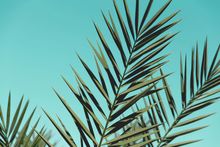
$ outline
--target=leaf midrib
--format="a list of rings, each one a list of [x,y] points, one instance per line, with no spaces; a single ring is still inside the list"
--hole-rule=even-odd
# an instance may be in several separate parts
[[[129,52],[130,54],[125,66],[124,72],[123,72],[121,80],[120,80],[118,88],[116,93],[115,96],[113,103],[110,110],[109,116],[107,118],[106,124],[103,131],[100,141],[98,145],[98,147],[101,147],[102,145],[103,140],[109,124],[110,123],[110,119],[112,115],[115,105],[117,101],[117,98],[118,96],[122,85],[127,71],[129,64],[130,60],[131,60],[134,49],[138,40],[139,39],[135,39],[135,40],[132,47],[131,48],[131,52]]]
[[[201,87],[200,85],[200,87],[197,91],[195,95],[192,96],[194,97],[191,97],[189,102],[186,104],[185,108],[183,108],[179,114],[174,120],[172,124],[169,128],[165,133],[163,137],[161,139],[157,146],[157,147],[161,147],[162,144],[163,146],[162,142],[163,144],[166,139],[167,135],[169,135],[169,134],[174,128],[177,123],[178,125],[178,122],[182,119],[180,118],[183,113],[184,115],[184,111],[186,111],[189,106],[194,102],[196,97],[198,94],[198,93],[203,87],[209,79],[205,81]]]

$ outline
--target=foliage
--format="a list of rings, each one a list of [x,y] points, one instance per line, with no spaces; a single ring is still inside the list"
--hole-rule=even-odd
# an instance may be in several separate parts
[[[7,110],[5,114],[5,116],[2,110],[2,106],[0,106],[0,146],[5,147],[12,147],[10,146],[18,147],[22,146],[23,147],[45,147],[46,143],[42,140],[40,136],[35,134],[35,130],[37,127],[40,119],[39,119],[35,122],[33,126],[30,126],[31,124],[32,119],[36,109],[35,107],[28,117],[27,114],[29,103],[29,101],[25,102],[23,105],[24,97],[22,97],[19,103],[16,108],[16,112],[12,113],[11,100],[11,94],[9,94],[8,99]],[[43,136],[49,141],[51,137],[49,132],[47,132],[44,128],[40,131],[39,135],[40,134]]]
[[[198,55],[200,51],[197,45],[195,50],[192,51],[190,69],[187,65],[187,58],[185,57],[184,65],[181,58],[180,69],[181,99],[174,98],[167,77],[171,74],[165,74],[161,68],[167,63],[166,58],[169,55],[163,52],[170,43],[172,39],[177,33],[171,34],[165,33],[171,28],[176,25],[179,21],[170,22],[178,13],[178,11],[161,19],[161,16],[170,4],[171,0],[163,6],[151,17],[149,15],[152,8],[153,0],[150,0],[143,11],[140,10],[141,0],[135,0],[135,12],[132,14],[126,0],[123,0],[124,13],[120,12],[119,8],[114,0],[114,6],[118,22],[116,22],[113,15],[109,13],[109,17],[102,12],[104,20],[111,37],[104,34],[95,22],[94,25],[100,41],[95,45],[88,41],[94,52],[95,56],[96,70],[92,68],[80,57],[78,57],[94,86],[87,84],[77,71],[73,69],[76,78],[78,91],[73,87],[67,79],[63,77],[64,81],[75,97],[81,105],[85,115],[85,122],[73,109],[66,101],[64,97],[55,90],[54,91],[70,115],[74,122],[73,123],[77,128],[80,135],[80,141],[76,142],[67,128],[61,117],[58,117],[60,125],[45,111],[45,113],[69,146],[78,146],[78,142],[83,146],[138,146],[178,147],[200,141],[198,140],[188,140],[184,142],[172,142],[177,138],[205,128],[206,126],[191,128],[181,128],[213,115],[211,114],[205,114],[196,116],[192,114],[214,103],[219,97],[212,97],[220,91],[218,88],[220,79],[220,62],[218,58],[219,48],[210,64],[208,58],[208,45],[207,40],[205,43],[201,62]],[[51,146],[49,142],[43,136],[39,136],[44,139],[49,146]],[[180,100],[182,108],[176,108]],[[139,104],[141,100],[144,100],[144,106]],[[115,45],[110,45],[110,37]],[[99,96],[93,90],[95,86]],[[120,57],[116,58],[115,51]],[[137,108],[131,111],[134,106]],[[107,109],[103,109],[106,105]],[[96,75],[95,71],[99,72]]]
[[[179,11],[163,18],[160,18],[171,2],[170,0],[150,17],[150,13],[152,9],[153,0],[149,0],[149,2],[143,10],[140,6],[144,4],[139,0],[133,1],[135,5],[134,13],[131,12],[126,0],[123,0],[124,13],[120,11],[118,6],[114,0],[114,6],[117,19],[117,23],[113,14],[106,15],[102,13],[105,24],[110,36],[100,30],[97,24],[94,24],[99,40],[96,45],[89,41],[89,44],[93,50],[95,57],[96,69],[92,68],[79,56],[79,59],[93,84],[88,84],[74,68],[73,70],[76,80],[78,90],[75,89],[65,77],[62,77],[64,81],[76,99],[80,103],[84,113],[84,122],[82,116],[79,116],[61,94],[54,90],[56,94],[72,118],[80,136],[80,140],[75,141],[65,122],[58,116],[59,124],[45,111],[43,111],[70,147],[81,146],[129,146],[140,147],[138,146],[177,147],[186,145],[201,141],[189,139],[181,142],[176,139],[208,127],[192,125],[197,122],[213,115],[215,113],[207,113],[201,114],[205,108],[215,103],[218,99],[220,80],[220,60],[218,57],[220,50],[220,45],[211,59],[208,54],[208,41],[206,40],[202,51],[197,44],[192,51],[189,64],[187,62],[189,58],[181,56],[180,65],[180,98],[174,96],[170,81],[166,79],[171,76],[162,70],[164,65],[168,62],[166,59],[169,54],[163,52],[177,33],[170,34],[166,33],[180,21],[170,21],[177,15]],[[13,146],[18,147],[34,147],[57,146],[50,143],[51,135],[44,127],[38,132],[36,129],[39,123],[39,119],[31,126],[32,121],[36,108],[34,108],[26,118],[29,102],[23,104],[24,98],[23,96],[16,108],[15,113],[11,113],[11,94],[9,94],[6,114],[0,105],[0,146],[7,147]],[[202,56],[200,60],[200,52]],[[110,42],[113,41],[114,45]]]
[[[201,140],[188,140],[183,142],[179,142],[171,143],[177,138],[183,136],[202,129],[207,127],[207,125],[203,126],[195,127],[191,127],[189,126],[212,115],[215,113],[202,114],[197,111],[202,110],[207,107],[215,103],[220,97],[215,95],[220,92],[219,86],[220,80],[220,61],[218,58],[220,48],[219,46],[210,64],[208,64],[208,45],[206,40],[204,47],[202,59],[201,63],[199,57],[199,49],[197,43],[196,48],[192,50],[191,61],[190,60],[191,66],[189,69],[187,66],[187,57],[185,57],[185,66],[183,63],[182,58],[180,64],[180,98],[174,98],[167,80],[163,77],[162,83],[166,88],[161,91],[151,95],[145,99],[143,99],[146,107],[147,107],[153,103],[156,103],[155,107],[154,107],[147,113],[147,117],[141,116],[138,120],[139,127],[150,126],[161,124],[161,128],[159,126],[154,130],[157,131],[156,137],[158,137],[158,140],[156,144],[151,144],[159,147],[162,146],[172,147],[175,146],[181,146],[193,143],[200,141]],[[177,109],[177,103],[181,102],[182,108]],[[140,109],[137,103],[136,108],[137,112]],[[151,140],[151,138],[142,138],[147,140]],[[161,69],[160,73],[163,75],[163,71]],[[144,120],[148,120],[147,122]]]

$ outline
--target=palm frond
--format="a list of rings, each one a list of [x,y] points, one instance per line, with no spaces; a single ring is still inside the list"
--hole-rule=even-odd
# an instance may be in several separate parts
[[[51,131],[46,131],[48,130],[44,127],[43,126],[39,132],[35,130],[32,131],[34,131],[33,134],[34,132],[36,133],[32,135],[31,140],[30,140],[27,142],[26,143],[25,147],[44,147],[48,146],[49,147],[53,147],[57,146],[57,145],[56,141],[55,143],[49,143],[51,142],[50,140],[52,139],[52,135],[53,136]],[[29,138],[25,138],[25,140],[27,139]]]
[[[208,52],[208,44],[206,39],[203,51],[202,60],[199,60],[199,52],[198,43],[196,49],[192,49],[191,60],[191,68],[187,67],[187,56],[185,56],[184,62],[181,56],[180,67],[180,85],[181,97],[180,101],[172,96],[171,89],[165,77],[162,81],[164,87],[167,87],[163,90],[165,94],[164,97],[158,92],[147,99],[152,100],[156,103],[158,107],[153,107],[161,110],[156,112],[149,111],[150,115],[149,120],[153,122],[152,124],[161,124],[165,127],[158,127],[159,131],[162,135],[156,144],[153,145],[160,147],[164,146],[168,147],[175,146],[181,146],[186,145],[200,141],[201,140],[188,140],[184,142],[172,143],[176,138],[190,134],[190,133],[198,131],[207,127],[208,126],[203,126],[194,128],[190,128],[190,125],[213,115],[215,113],[200,114],[195,115],[194,113],[207,107],[215,103],[219,98],[215,96],[220,92],[219,86],[220,84],[220,73],[219,68],[220,68],[218,56],[220,48],[217,49],[213,59],[209,59]],[[174,104],[181,102],[182,107],[181,109],[177,109]],[[173,114],[174,119],[168,117],[168,113]],[[163,71],[161,69],[161,75],[164,75]],[[167,111],[170,109],[170,112]],[[211,61],[210,63],[207,61]],[[168,105],[164,104],[167,103]]]
[[[24,95],[21,99],[19,103],[16,108],[15,112],[12,111],[11,103],[13,102],[11,99],[11,93],[9,93],[8,100],[8,102],[6,110],[7,110],[5,114],[4,114],[2,110],[2,106],[0,106],[0,119],[1,117],[0,126],[0,146],[7,146],[5,147],[14,146],[19,146],[21,145],[28,146],[32,145],[32,138],[34,135],[34,131],[38,125],[40,119],[37,120],[33,127],[29,132],[30,127],[31,129],[31,123],[36,109],[35,107],[28,117],[28,115],[27,114],[29,103],[29,101],[28,101],[24,103]],[[43,147],[46,145],[40,145],[38,144],[39,147]],[[26,118],[27,116],[27,119],[24,118]]]
[[[110,45],[108,41],[110,37],[106,37],[97,24],[94,23],[95,29],[98,35],[99,39],[96,46],[89,41],[90,46],[94,50],[96,66],[97,68],[98,76],[94,71],[80,56],[79,59],[83,66],[100,95],[98,96],[91,90],[90,85],[86,83],[80,75],[73,69],[76,78],[78,91],[63,77],[64,80],[68,87],[81,105],[85,114],[86,122],[83,121],[65,100],[66,99],[55,90],[56,94],[73,119],[74,123],[77,128],[80,135],[79,141],[81,145],[92,146],[92,145],[100,147],[100,146],[113,144],[118,145],[124,145],[137,142],[137,146],[140,146],[150,144],[160,138],[155,138],[149,139],[144,142],[139,142],[140,139],[145,138],[149,138],[150,135],[157,133],[157,131],[151,131],[155,127],[149,128],[147,126],[143,129],[149,133],[147,134],[139,133],[127,134],[126,127],[134,122],[138,117],[144,113],[148,113],[155,105],[153,101],[148,107],[134,112],[130,112],[131,108],[141,99],[144,97],[149,96],[162,90],[165,88],[171,100],[170,105],[173,105],[173,110],[176,111],[174,103],[166,85],[158,88],[154,88],[158,82],[168,76],[170,74],[158,76],[152,79],[151,78],[167,61],[163,60],[169,55],[161,55],[160,53],[170,44],[171,40],[177,33],[171,34],[165,34],[165,32],[177,24],[180,21],[169,22],[178,12],[172,14],[161,20],[159,20],[161,15],[167,8],[171,2],[170,0],[160,9],[156,12],[154,16],[147,21],[153,1],[149,1],[143,14],[141,14],[140,6],[141,1],[135,1],[135,7],[134,18],[132,18],[133,15],[128,5],[127,0],[123,0],[125,16],[120,11],[118,6],[115,0],[113,2],[116,13],[117,23],[113,16],[113,15],[109,13],[109,17],[103,13],[102,14],[111,38],[115,45]],[[57,124],[47,112],[45,112],[50,120],[67,143],[69,146],[76,146],[75,142],[66,128],[66,124],[61,123],[62,128]],[[122,140],[112,140],[112,136],[117,133],[122,135],[118,136]],[[104,109],[103,104],[98,100],[103,99],[106,103],[107,109]],[[115,58],[115,52],[119,52],[120,58]],[[125,136],[127,136],[131,142],[127,141]],[[58,119],[62,122],[61,118]],[[122,119],[122,115],[125,115]],[[102,118],[99,117],[101,114]]]

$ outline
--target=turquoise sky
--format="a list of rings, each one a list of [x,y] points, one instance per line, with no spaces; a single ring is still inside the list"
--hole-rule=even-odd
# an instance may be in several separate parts
[[[23,93],[31,102],[31,106],[38,106],[41,114],[40,108],[42,107],[52,114],[57,114],[62,115],[61,110],[64,109],[51,89],[53,87],[61,91],[63,95],[68,96],[67,100],[74,102],[62,79],[61,81],[60,74],[65,75],[68,79],[73,80],[72,73],[69,64],[73,65],[80,73],[81,67],[74,52],[78,52],[88,63],[93,58],[92,53],[85,39],[90,38],[94,41],[96,36],[94,28],[92,24],[92,20],[96,21],[99,25],[104,24],[100,14],[100,10],[108,11],[109,10],[113,11],[113,6],[111,0],[27,0],[1,0],[0,5],[0,95],[1,105],[6,103],[6,98],[10,89],[12,91],[13,101],[18,101]],[[177,65],[178,67],[180,51],[190,53],[191,49],[198,40],[200,45],[207,35],[208,37],[210,46],[209,51],[211,55],[218,45],[220,34],[220,21],[219,17],[220,11],[220,0],[193,0],[174,0],[167,13],[177,10],[182,10],[178,17],[184,20],[172,30],[182,31],[174,40],[173,44],[168,48],[174,52],[169,58],[171,61],[168,66],[167,70],[171,72],[178,72]],[[219,141],[219,137],[217,134],[220,129],[220,104],[217,104],[210,108],[210,112],[214,111],[219,113],[203,122],[210,124],[209,128],[189,136],[191,140],[201,138],[205,141],[189,146],[194,147],[203,147],[210,146],[214,147]],[[171,83],[171,87],[176,88],[176,82],[180,82],[176,73]],[[155,0],[154,8],[158,8],[166,0]],[[65,121],[69,119],[64,117]],[[44,121],[48,125],[48,121]],[[73,107],[76,107],[73,102]]]

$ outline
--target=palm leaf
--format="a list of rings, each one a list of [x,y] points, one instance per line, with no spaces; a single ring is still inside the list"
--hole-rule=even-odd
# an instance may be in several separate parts
[[[94,88],[89,86],[73,68],[78,86],[78,91],[63,77],[64,80],[68,87],[81,105],[85,115],[86,120],[85,124],[73,109],[58,92],[55,92],[73,119],[80,135],[79,143],[80,141],[82,147],[84,145],[90,146],[92,145],[100,147],[107,143],[108,138],[112,138],[113,134],[123,134],[121,136],[126,134],[127,127],[143,114],[155,108],[154,100],[147,108],[132,112],[130,112],[131,108],[142,98],[157,93],[165,88],[169,91],[166,85],[156,88],[155,87],[158,81],[162,80],[170,74],[161,75],[151,78],[167,61],[163,61],[168,55],[160,55],[170,43],[172,38],[176,35],[176,33],[169,35],[164,33],[175,25],[180,21],[168,23],[178,12],[176,12],[167,17],[160,20],[161,15],[172,1],[168,1],[148,22],[146,20],[149,14],[152,4],[151,0],[144,10],[144,14],[141,14],[140,0],[135,1],[135,6],[134,19],[129,7],[127,0],[123,1],[125,15],[125,19],[115,0],[113,2],[117,20],[115,20],[112,14],[106,15],[102,13],[105,23],[115,46],[108,44],[109,39],[100,29],[97,24],[94,24],[99,40],[96,48],[89,40],[89,43],[94,52],[98,76],[95,72],[80,56],[79,59],[92,82],[99,93],[99,96],[91,90]],[[128,144],[146,145],[158,140],[157,138],[148,139],[152,134],[156,134],[157,130],[154,133],[148,131],[149,135],[140,133],[139,135],[133,135],[129,137],[131,142],[123,141],[125,145]],[[47,116],[67,143],[71,146],[74,146],[71,135],[67,130],[66,125],[62,123],[63,129],[55,122],[49,114],[45,112]],[[104,105],[100,103],[100,99],[105,99],[107,110],[103,109]],[[115,57],[115,47],[120,55],[120,59]],[[143,138],[148,138],[142,144],[138,141]],[[122,144],[122,141],[115,143],[118,144]],[[63,122],[62,117],[59,122]],[[126,115],[122,118],[121,118],[123,114]],[[119,67],[123,64],[123,68]],[[100,118],[100,113],[103,118]],[[97,126],[94,129],[93,125]],[[159,109],[157,105],[157,112]],[[120,31],[122,35],[119,34]]]
[[[1,120],[0,125],[0,142],[1,146],[18,146],[22,145],[26,146],[28,145],[32,145],[32,138],[34,135],[34,131],[36,128],[39,122],[39,118],[37,121],[34,125],[32,129],[29,131],[33,117],[35,113],[36,108],[33,110],[29,116],[27,114],[28,109],[29,101],[23,103],[24,99],[24,97],[23,95],[19,102],[19,103],[16,108],[15,112],[13,112],[11,105],[12,102],[11,93],[9,93],[8,100],[8,102],[5,115],[6,116],[6,120],[5,118],[2,109],[0,109],[0,116]],[[45,145],[39,145],[39,147],[45,147]],[[24,118],[26,118],[27,116],[27,119]]]
[[[173,95],[171,101],[170,96],[172,92],[168,84],[168,81],[165,81],[165,77],[162,81],[164,87],[167,87],[163,90],[165,94],[165,100],[160,95],[161,91],[156,93],[157,99],[155,97],[153,102],[157,104],[161,107],[159,109],[164,113],[158,112],[155,118],[155,112],[149,111],[150,119],[153,123],[156,118],[161,118],[161,114],[167,123],[165,128],[159,128],[159,131],[162,135],[157,145],[155,145],[159,147],[164,146],[170,147],[171,146],[181,146],[193,143],[199,140],[191,141],[193,140],[177,143],[172,143],[176,138],[187,135],[191,133],[202,129],[206,127],[189,128],[190,125],[213,115],[213,113],[209,114],[203,114],[199,116],[192,115],[192,114],[209,106],[215,103],[219,98],[214,96],[220,92],[219,88],[220,72],[218,69],[220,68],[218,56],[219,48],[217,49],[213,59],[209,59],[208,52],[208,44],[206,39],[203,51],[202,60],[200,63],[199,56],[199,51],[198,44],[196,45],[196,49],[193,49],[191,57],[191,65],[189,73],[186,60],[187,62],[187,57],[186,55],[184,61],[180,60],[180,82],[181,100],[182,108],[180,109],[173,110],[175,107],[174,103],[178,103],[177,99],[175,99]],[[174,114],[175,111],[174,119],[168,117],[167,113],[171,113]],[[164,119],[159,119],[159,123],[164,123]],[[161,70],[161,75],[165,74]],[[188,88],[191,91],[188,94]],[[188,128],[182,129],[183,126]],[[208,61],[211,61],[210,65]],[[197,87],[193,86],[197,84]],[[165,105],[166,102],[169,105]],[[170,109],[170,112],[166,111]],[[190,76],[186,75],[190,74]]]

